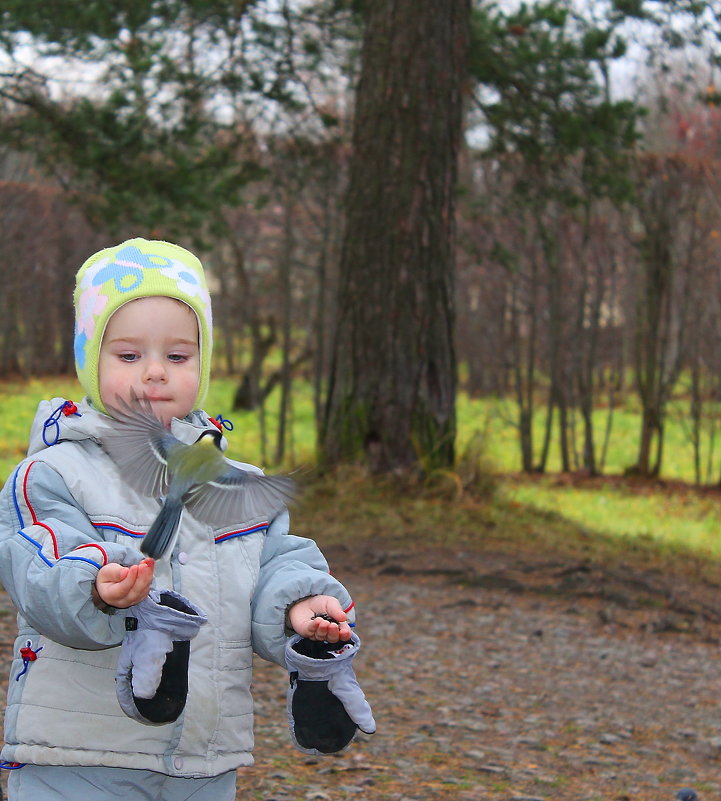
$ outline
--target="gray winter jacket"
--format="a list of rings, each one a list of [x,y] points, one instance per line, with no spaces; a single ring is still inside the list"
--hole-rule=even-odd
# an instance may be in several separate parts
[[[140,495],[123,483],[117,469],[95,439],[103,416],[83,401],[75,414],[62,414],[63,398],[39,405],[31,435],[29,454],[8,479],[0,496],[0,580],[18,609],[18,635],[10,674],[2,760],[32,764],[110,766],[153,770],[174,776],[197,777],[213,776],[252,763],[253,722],[250,690],[252,651],[264,658],[284,665],[285,611],[292,602],[313,594],[333,594],[347,611],[353,604],[345,588],[329,575],[326,561],[313,541],[289,535],[287,511],[270,521],[258,519],[235,521],[235,525],[215,531],[184,513],[172,556],[156,562],[154,587],[174,589],[202,608],[209,620],[191,644],[188,699],[184,712],[176,722],[152,727],[126,717],[116,700],[114,675],[125,619],[121,611],[109,615],[93,606],[90,590],[100,566],[112,561],[131,566],[143,558],[137,547],[160,509],[158,500]],[[172,434],[191,444],[213,425],[202,411],[172,422]]]

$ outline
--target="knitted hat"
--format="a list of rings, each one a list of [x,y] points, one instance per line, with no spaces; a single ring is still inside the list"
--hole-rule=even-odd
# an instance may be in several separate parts
[[[181,300],[193,309],[198,319],[200,354],[200,379],[196,405],[201,406],[208,389],[212,348],[212,316],[210,299],[201,262],[193,254],[181,247],[167,242],[134,238],[113,247],[102,250],[88,258],[77,273],[74,300],[76,319],[74,347],[77,374],[83,388],[95,407],[105,412],[100,396],[98,369],[100,347],[107,323],[113,313],[124,304],[134,299],[153,296],[164,296]]]

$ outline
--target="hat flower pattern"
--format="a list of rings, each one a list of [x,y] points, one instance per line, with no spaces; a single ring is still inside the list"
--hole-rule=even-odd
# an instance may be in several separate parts
[[[92,276],[92,285],[102,285],[110,280],[114,280],[115,288],[118,292],[128,292],[137,288],[143,282],[143,270],[148,269],[159,269],[166,267],[172,263],[169,258],[162,256],[156,256],[142,253],[136,246],[127,246],[116,254],[115,258],[112,262],[104,264],[100,263],[96,271],[88,271],[96,273]]]
[[[84,289],[79,299],[74,346],[76,362],[81,368],[85,366],[85,351],[87,342],[93,337],[97,317],[101,314],[108,302],[108,297],[102,294],[100,288],[95,285]]]

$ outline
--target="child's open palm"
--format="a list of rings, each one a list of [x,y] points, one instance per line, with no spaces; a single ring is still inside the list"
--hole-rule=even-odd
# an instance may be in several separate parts
[[[102,567],[98,573],[95,583],[96,589],[101,599],[110,606],[118,608],[127,608],[136,604],[145,599],[149,592],[154,572],[154,559],[147,558],[138,564],[127,567],[116,563],[110,563]]]
[[[346,641],[351,638],[351,629],[347,622],[347,615],[343,610],[340,603],[335,597],[327,595],[316,595],[296,602],[290,609],[288,613],[289,622],[296,633],[308,639],[331,642]]]

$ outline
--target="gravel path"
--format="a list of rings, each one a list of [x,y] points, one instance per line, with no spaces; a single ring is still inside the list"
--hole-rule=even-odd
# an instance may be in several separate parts
[[[514,591],[469,586],[454,579],[453,565],[445,571],[426,557],[425,568],[399,569],[394,563],[340,578],[352,588],[359,610],[359,633],[364,641],[356,672],[374,709],[379,733],[356,743],[342,757],[307,760],[289,750],[284,726],[277,713],[285,693],[280,670],[262,665],[258,671],[257,761],[253,786],[259,799],[283,801],[295,799],[421,801],[428,799],[468,799],[574,801],[594,800],[671,801],[680,787],[694,786],[701,800],[721,798],[721,663],[718,658],[719,624],[692,610],[684,616],[641,598],[625,604],[583,591],[553,597],[508,581]],[[509,576],[498,570],[486,575]]]
[[[351,575],[335,571],[352,591],[359,611],[358,631],[364,644],[356,663],[358,677],[374,709],[379,733],[358,740],[340,757],[310,758],[292,749],[285,725],[285,672],[258,660],[255,673],[257,765],[240,775],[238,799],[268,801],[425,801],[432,799],[519,801],[623,801],[672,801],[680,787],[694,786],[701,801],[721,798],[721,665],[717,656],[721,625],[713,607],[715,588],[706,588],[702,598],[691,590],[649,594],[647,576],[630,595],[620,595],[608,578],[579,570],[585,580],[569,586],[567,568],[511,565],[506,558],[480,554],[444,558],[431,554],[379,554],[367,551],[365,567]],[[14,621],[5,595],[0,592],[0,667],[5,681]]]

